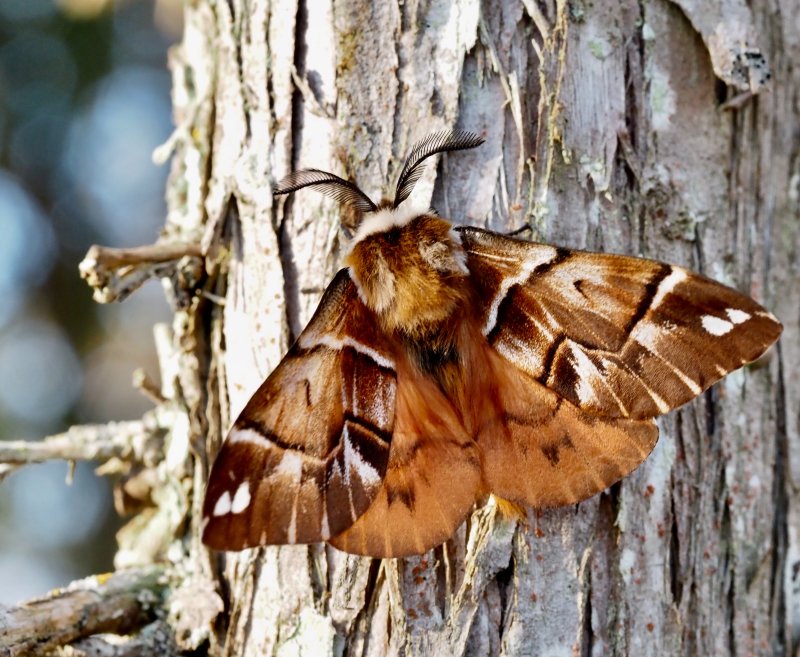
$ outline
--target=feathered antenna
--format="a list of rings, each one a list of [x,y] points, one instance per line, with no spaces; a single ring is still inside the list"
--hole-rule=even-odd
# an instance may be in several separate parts
[[[314,186],[317,190],[328,196],[333,198],[341,204],[351,207],[361,214],[374,211],[378,208],[367,195],[354,183],[339,177],[334,174],[316,169],[304,169],[289,174],[276,185],[273,191],[273,196],[289,194],[305,187]]]
[[[424,172],[424,168],[421,166],[424,160],[437,153],[474,148],[486,141],[473,132],[461,130],[447,130],[432,133],[414,145],[404,164],[398,180],[395,197],[393,204],[395,208],[409,196],[414,186]]]

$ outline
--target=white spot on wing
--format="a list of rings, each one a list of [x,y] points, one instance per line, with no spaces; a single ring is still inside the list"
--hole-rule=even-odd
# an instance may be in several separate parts
[[[590,402],[596,401],[595,387],[600,384],[611,394],[624,417],[628,415],[627,410],[612,388],[608,383],[605,376],[598,370],[596,366],[581,348],[574,343],[570,343],[571,351],[574,357],[573,366],[578,374],[579,383],[575,391],[582,405],[590,405]]]
[[[582,405],[587,405],[596,400],[594,385],[599,375],[599,373],[594,365],[581,348],[574,344],[570,344],[572,355],[573,353],[572,365],[578,375],[578,384],[575,391]]]
[[[739,324],[743,323],[751,318],[750,314],[741,310],[732,308],[728,308],[726,311],[727,316],[733,324]]]
[[[238,514],[244,511],[249,506],[251,499],[250,488],[249,483],[245,481],[239,486],[234,495],[230,507],[230,512],[233,514]]]
[[[702,327],[709,333],[716,336],[721,336],[726,334],[734,328],[734,324],[726,320],[710,315],[704,315],[701,319]]]
[[[216,503],[212,512],[212,516],[220,516],[225,515],[231,512],[231,497],[229,492],[225,491],[219,498]]]
[[[685,270],[673,266],[672,272],[667,277],[662,280],[657,289],[657,291],[650,306],[651,310],[657,308],[663,301],[667,294],[671,293],[677,285],[687,279],[687,274]]]
[[[287,542],[294,545],[297,541],[297,513],[298,499],[300,491],[300,484],[302,473],[303,458],[299,453],[287,450],[285,451],[281,460],[273,472],[273,475],[282,475],[290,478],[294,484],[294,492],[290,522],[287,531]]]
[[[326,540],[330,538],[331,534],[327,512],[327,508],[323,508],[321,523],[321,527],[320,534],[321,539]]]
[[[230,431],[227,441],[231,443],[246,442],[266,449],[270,449],[274,446],[268,439],[258,432],[249,428],[239,429],[235,428]]]
[[[512,334],[507,335],[503,335],[501,340],[496,343],[495,347],[499,353],[514,363],[524,371],[532,376],[537,377],[543,374],[543,364],[542,359],[538,356],[538,352],[530,348],[529,343]]]
[[[648,321],[643,320],[637,323],[630,335],[633,340],[646,347],[650,351],[655,353],[657,339],[661,331],[657,325]]]
[[[350,484],[350,473],[354,469],[360,479],[367,488],[380,483],[380,475],[371,465],[364,460],[362,456],[354,445],[346,427],[343,435],[344,443],[344,459],[346,478],[347,483]]]
[[[283,454],[283,457],[274,470],[272,474],[279,475],[284,475],[297,480],[301,479],[303,460],[301,455],[295,452],[286,450]]]

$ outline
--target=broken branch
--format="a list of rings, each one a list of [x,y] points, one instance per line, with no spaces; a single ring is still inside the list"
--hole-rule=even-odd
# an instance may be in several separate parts
[[[9,609],[0,609],[0,657],[18,657],[43,654],[55,648],[98,633],[128,634],[153,621],[156,609],[163,605],[163,596],[168,584],[165,569],[161,566],[150,566],[102,576],[93,576],[73,583],[65,589],[57,590],[44,598],[36,599]]]
[[[189,258],[196,269],[202,269],[202,253],[199,244],[175,243],[156,243],[156,244],[132,248],[112,248],[95,245],[90,248],[79,266],[80,274],[94,290],[93,297],[98,303],[106,303],[123,300],[150,278],[170,277],[179,266],[179,262],[185,258]]]

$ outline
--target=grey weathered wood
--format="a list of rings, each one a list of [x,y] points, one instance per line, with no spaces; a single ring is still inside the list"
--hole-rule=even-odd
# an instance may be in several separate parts
[[[336,210],[328,199],[308,192],[276,203],[269,194],[269,183],[297,166],[314,166],[355,177],[371,196],[387,195],[408,145],[430,131],[455,124],[484,133],[488,142],[478,151],[450,155],[415,191],[457,222],[507,229],[530,223],[536,237],[571,247],[631,253],[686,265],[745,291],[776,311],[786,324],[786,335],[764,367],[738,371],[700,399],[660,422],[662,438],[646,464],[619,486],[576,507],[530,514],[524,527],[497,519],[492,508],[478,510],[451,543],[420,558],[376,563],[316,546],[273,548],[224,558],[231,608],[218,637],[222,654],[312,654],[535,655],[792,654],[796,642],[798,538],[796,496],[799,392],[788,384],[798,363],[798,140],[798,2],[689,1],[491,2],[465,0],[310,2],[232,1],[189,5],[186,38],[173,57],[178,117],[189,139],[179,142],[169,189],[190,189],[187,199],[171,193],[170,227],[186,222],[206,231],[205,245],[226,251],[220,261],[226,302],[211,355],[221,415],[212,427],[224,430],[306,321],[342,255]],[[773,73],[768,83],[761,62],[740,59],[760,50]],[[207,435],[212,450],[222,434]],[[188,78],[203,82],[190,91]]]

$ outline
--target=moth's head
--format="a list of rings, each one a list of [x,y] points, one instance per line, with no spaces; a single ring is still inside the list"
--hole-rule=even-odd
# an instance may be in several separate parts
[[[356,239],[375,232],[380,226],[407,223],[417,216],[430,212],[430,208],[412,207],[406,202],[417,182],[424,172],[423,161],[438,153],[474,148],[483,143],[484,139],[471,132],[459,130],[447,130],[433,133],[414,145],[401,170],[393,200],[385,199],[378,204],[374,203],[354,182],[346,180],[334,174],[316,169],[305,169],[294,172],[279,182],[273,191],[274,196],[288,194],[306,187],[311,187],[337,200],[342,207],[342,228],[350,235],[355,235]]]
[[[386,199],[376,204],[354,183],[327,172],[315,169],[300,170],[283,179],[274,190],[275,195],[287,194],[305,187],[312,187],[337,200],[343,207],[341,226],[353,238],[346,262],[363,302],[380,317],[386,330],[400,329],[414,333],[419,325],[434,325],[449,314],[459,295],[460,286],[452,284],[453,279],[463,278],[467,273],[464,252],[450,222],[440,218],[427,206],[414,205],[408,198],[424,171],[423,162],[436,153],[474,148],[485,140],[472,132],[448,130],[432,134],[414,145],[401,170],[393,200]]]

